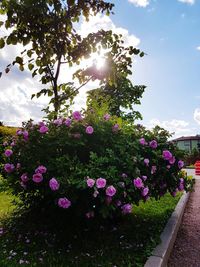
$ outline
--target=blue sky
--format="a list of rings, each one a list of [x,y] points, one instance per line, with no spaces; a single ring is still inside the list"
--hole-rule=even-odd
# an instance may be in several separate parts
[[[140,39],[140,43],[139,47],[148,54],[145,58],[138,60],[135,66],[135,72],[132,79],[137,83],[147,85],[146,91],[143,98],[141,107],[139,109],[143,115],[143,123],[149,125],[151,120],[159,121],[161,125],[172,128],[173,124],[180,124],[176,121],[183,121],[182,126],[188,123],[187,127],[182,127],[183,135],[199,133],[199,114],[198,109],[200,106],[200,77],[199,73],[200,67],[200,52],[197,48],[200,44],[200,1],[185,1],[185,3],[177,0],[169,0],[145,1],[150,3],[145,7],[141,7],[127,1],[116,0],[115,3],[115,15],[112,19],[115,24],[128,29],[130,34],[134,34]],[[174,128],[180,136],[182,130]],[[134,0],[135,3],[140,1]]]
[[[115,0],[115,14],[109,18],[101,17],[97,17],[90,22],[89,26],[85,27],[85,24],[80,27],[80,31],[95,31],[96,28],[110,28],[118,32],[122,31],[128,45],[132,42],[144,51],[147,55],[143,59],[137,58],[133,68],[133,75],[131,78],[135,84],[143,84],[147,86],[146,90],[143,97],[141,106],[136,107],[143,115],[143,124],[149,127],[159,124],[178,136],[199,134],[200,116],[200,18],[200,0]],[[1,88],[0,97],[0,119],[11,125],[19,125],[21,121],[29,119],[31,117],[36,120],[41,119],[42,114],[40,111],[47,101],[43,98],[38,101],[30,101],[30,95],[40,87],[36,80],[31,80],[31,75],[27,72],[22,73],[15,69],[8,76],[4,76],[0,81]],[[3,51],[0,50],[0,67],[4,66],[12,57],[20,51],[21,47],[9,48]],[[83,104],[85,100],[83,95],[78,98],[78,105]]]

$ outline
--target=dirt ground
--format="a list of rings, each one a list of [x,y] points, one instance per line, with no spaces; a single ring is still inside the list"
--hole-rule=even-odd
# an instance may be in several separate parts
[[[191,194],[184,213],[181,225],[179,229],[175,243],[167,265],[167,267],[200,267],[200,180],[196,180],[195,188],[195,192],[192,192]]]

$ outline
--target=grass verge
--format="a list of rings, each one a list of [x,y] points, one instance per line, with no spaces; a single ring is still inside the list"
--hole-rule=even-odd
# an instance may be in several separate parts
[[[46,229],[45,224],[39,216],[32,220],[19,214],[13,214],[14,206],[11,205],[12,196],[0,193],[0,222],[3,228],[0,231],[0,267],[33,266],[64,267],[131,267],[142,267],[153,249],[160,241],[159,237],[169,217],[173,211],[181,195],[179,194],[175,199],[168,194],[163,197],[158,201],[150,200],[146,203],[141,202],[139,206],[135,206],[132,215],[124,217],[122,221],[118,222],[113,222],[107,225],[90,226],[90,224],[82,226],[68,222],[61,227],[62,224],[56,224],[50,231]]]

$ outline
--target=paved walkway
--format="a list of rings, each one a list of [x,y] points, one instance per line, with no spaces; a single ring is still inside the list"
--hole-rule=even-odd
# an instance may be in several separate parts
[[[171,254],[168,262],[167,267],[200,267],[200,176],[196,176],[195,191],[191,193],[189,200],[186,206],[185,212],[183,216],[182,222],[178,232],[176,240]],[[188,175],[194,174],[194,170],[187,170]]]

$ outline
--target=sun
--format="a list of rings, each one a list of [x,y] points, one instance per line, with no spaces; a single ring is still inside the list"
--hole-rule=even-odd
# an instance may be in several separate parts
[[[94,54],[93,52],[87,60],[87,64],[91,66],[92,65],[93,65],[99,70],[101,70],[105,68],[106,66],[106,60],[105,56],[106,50],[104,49],[102,49],[100,53],[95,52]]]

